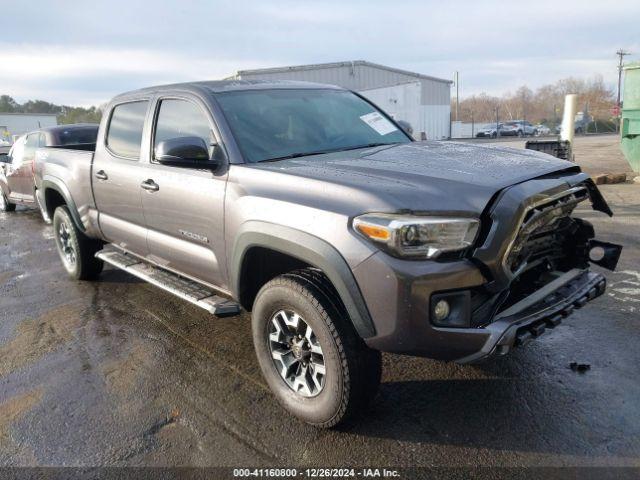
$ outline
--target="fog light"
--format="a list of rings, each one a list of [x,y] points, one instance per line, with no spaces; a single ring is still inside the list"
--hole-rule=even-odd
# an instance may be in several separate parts
[[[449,303],[445,300],[439,300],[436,304],[434,308],[434,316],[436,321],[440,322],[447,318],[450,312],[450,307]]]

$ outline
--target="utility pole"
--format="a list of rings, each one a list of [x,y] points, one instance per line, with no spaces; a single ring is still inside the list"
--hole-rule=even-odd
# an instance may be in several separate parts
[[[495,108],[496,122],[496,137],[497,139],[500,135],[499,126],[499,107],[497,104]]]
[[[618,111],[616,126],[616,131],[619,132],[620,121],[621,93],[621,83],[623,63],[623,57],[631,54],[625,51],[621,47],[616,53],[619,57],[618,74],[617,95],[617,99],[616,104]]]
[[[456,121],[460,120],[459,119],[459,73],[457,70],[455,73],[456,94]]]

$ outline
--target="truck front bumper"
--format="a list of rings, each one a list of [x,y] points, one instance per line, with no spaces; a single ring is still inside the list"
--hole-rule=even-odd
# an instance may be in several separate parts
[[[576,309],[582,308],[588,302],[603,294],[606,288],[606,278],[600,274],[587,271],[579,271],[575,276],[563,283],[547,294],[541,295],[527,307],[510,315],[503,316],[483,328],[475,330],[482,330],[478,334],[482,336],[482,347],[478,350],[465,357],[458,359],[458,363],[472,363],[480,361],[492,355],[503,355],[508,353],[511,349],[525,344],[543,334],[546,330],[555,328]]]
[[[557,326],[576,309],[604,293],[607,284],[603,275],[584,270],[572,270],[503,312],[497,315],[486,325],[474,328],[441,327],[434,325],[430,319],[430,300],[432,295],[444,292],[462,292],[480,287],[486,283],[479,269],[467,260],[446,263],[410,262],[390,258],[380,253],[371,257],[356,268],[354,272],[370,311],[376,328],[376,336],[364,339],[369,347],[383,351],[464,363],[478,362],[493,355],[502,355]]]

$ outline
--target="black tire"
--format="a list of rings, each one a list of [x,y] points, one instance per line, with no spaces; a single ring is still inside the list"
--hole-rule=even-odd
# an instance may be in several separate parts
[[[16,205],[10,202],[9,201],[6,196],[2,190],[0,190],[0,211],[5,212],[11,212],[15,211],[16,207]]]
[[[270,281],[261,288],[254,303],[252,317],[253,340],[258,360],[266,381],[278,400],[288,412],[309,424],[322,428],[329,428],[346,423],[365,410],[368,403],[375,396],[381,378],[381,353],[368,348],[356,332],[336,291],[326,277],[319,270],[305,269],[282,275]],[[323,352],[325,372],[323,388],[315,396],[309,397],[294,391],[285,380],[274,363],[269,335],[273,319],[282,309],[296,312],[312,330]]]
[[[95,258],[95,253],[102,248],[102,242],[89,238],[77,228],[66,206],[60,206],[54,211],[53,222],[54,236],[58,252],[65,268],[70,276],[77,280],[91,280],[97,278],[101,272],[104,266],[103,261]]]

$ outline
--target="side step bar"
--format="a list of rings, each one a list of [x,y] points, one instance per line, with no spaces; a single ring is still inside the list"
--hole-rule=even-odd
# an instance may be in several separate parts
[[[217,295],[213,290],[196,282],[146,262],[132,255],[108,247],[96,253],[96,257],[106,262],[160,288],[202,308],[217,316],[228,316],[240,314],[240,306],[235,302]]]

